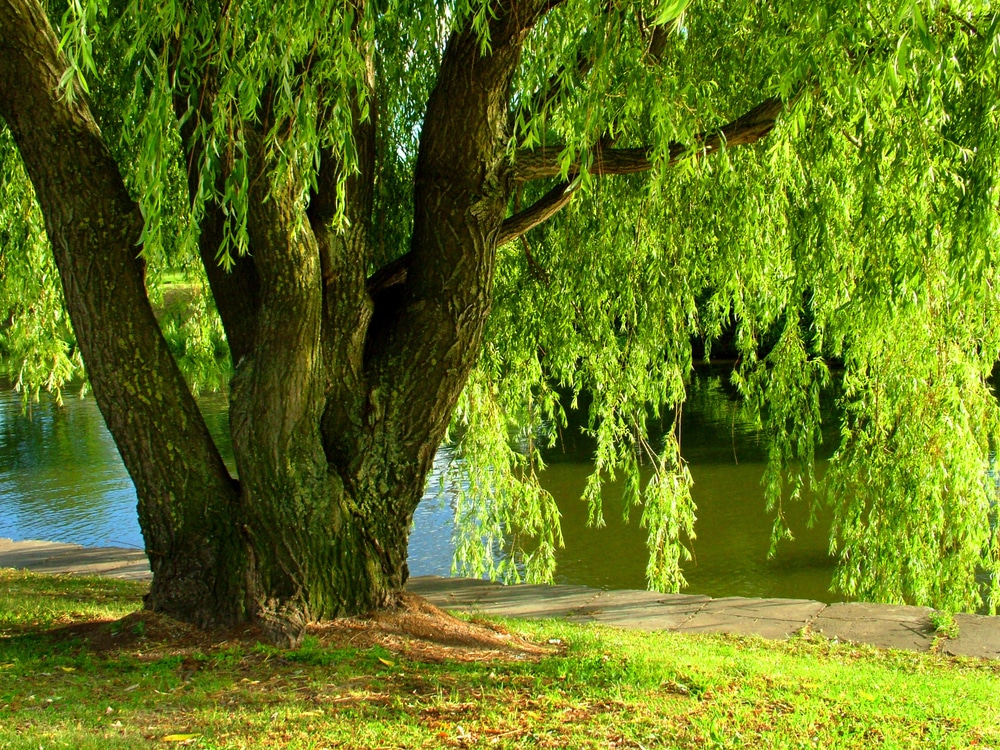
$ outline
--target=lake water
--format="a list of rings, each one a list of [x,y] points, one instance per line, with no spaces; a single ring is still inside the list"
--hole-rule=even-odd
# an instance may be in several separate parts
[[[689,592],[718,596],[775,596],[833,601],[843,598],[828,591],[834,561],[827,555],[829,519],[821,518],[815,529],[806,529],[804,507],[792,506],[788,517],[797,539],[782,546],[776,558],[767,560],[771,520],[764,510],[762,486],[763,454],[755,432],[741,421],[718,376],[697,376],[684,411],[683,450],[695,482],[693,493],[699,512],[693,560],[684,566]],[[60,541],[92,546],[143,547],[136,516],[134,490],[94,400],[67,393],[62,407],[46,398],[23,413],[19,394],[7,389],[0,390],[0,537]],[[620,519],[621,487],[610,486],[605,494],[605,529],[587,528],[587,508],[580,498],[590,467],[591,444],[572,427],[565,431],[565,445],[549,450],[543,484],[554,496],[562,513],[565,548],[557,552],[557,582],[609,588],[645,588],[646,531],[638,526],[639,512],[633,512],[630,525]],[[439,451],[427,494],[416,513],[410,548],[411,575],[450,574],[452,554],[452,511],[448,495],[438,496],[439,478],[451,457],[446,447]],[[227,430],[226,398],[212,393],[199,399],[206,419],[224,454],[232,455]]]

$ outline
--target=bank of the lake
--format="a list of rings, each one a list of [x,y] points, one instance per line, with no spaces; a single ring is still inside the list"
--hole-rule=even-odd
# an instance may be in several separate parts
[[[830,604],[804,599],[727,597],[715,599],[703,595],[665,594],[643,590],[601,589],[576,585],[506,585],[480,579],[432,576],[409,578],[405,590],[443,609],[472,616],[483,615],[536,619],[563,618],[573,622],[643,630],[685,633],[726,633],[752,635],[778,640],[809,633],[830,639],[889,648],[1000,660],[1000,618],[980,615],[943,613],[927,607],[855,602]],[[138,550],[84,547],[37,540],[15,542],[0,538],[0,567],[52,575],[96,575],[126,580],[149,581],[152,577],[147,557]]]
[[[136,614],[143,585],[107,579],[51,577],[0,571],[0,748],[65,747],[100,750],[164,746],[185,742],[204,748],[618,747],[733,748],[1000,747],[995,698],[1000,694],[1000,667],[994,662],[871,649],[808,638],[771,642],[749,637],[634,632],[558,621],[501,621],[501,628],[551,651],[540,658],[426,659],[418,654],[443,654],[404,635],[382,640],[317,628],[297,651],[278,651],[235,633],[211,640]]]

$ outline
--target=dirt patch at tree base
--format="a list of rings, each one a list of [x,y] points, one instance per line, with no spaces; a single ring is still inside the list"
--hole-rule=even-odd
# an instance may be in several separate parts
[[[557,653],[559,649],[555,645],[533,643],[493,623],[459,619],[431,604],[421,597],[406,593],[402,595],[396,607],[374,613],[367,618],[349,618],[314,624],[307,629],[307,633],[316,636],[324,643],[345,640],[355,646],[372,646],[377,645],[416,661],[447,661],[532,660]]]
[[[312,623],[306,627],[305,636],[314,638],[322,648],[347,648],[360,649],[378,647],[411,660],[425,662],[460,661],[530,661],[558,653],[563,645],[534,643],[494,623],[462,620],[411,594],[403,594],[394,607],[363,616]],[[130,651],[151,658],[214,651],[240,646],[250,648],[271,641],[261,628],[249,625],[222,630],[206,631],[155,612],[139,611],[118,620],[87,621],[61,626],[44,634],[58,641],[82,641],[88,650],[99,653]]]

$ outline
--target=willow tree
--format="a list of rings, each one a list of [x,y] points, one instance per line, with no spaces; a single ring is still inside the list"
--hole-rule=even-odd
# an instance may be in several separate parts
[[[678,588],[695,513],[677,431],[651,445],[646,421],[678,414],[692,362],[691,344],[731,330],[740,354],[735,380],[770,438],[768,494],[777,539],[787,535],[781,508],[810,481],[829,360],[842,366],[842,441],[817,496],[833,506],[838,587],[856,595],[953,607],[977,606],[987,589],[996,604],[1000,546],[990,515],[998,410],[988,380],[1000,346],[997,291],[1000,28],[990,2],[882,0],[866,3],[564,0],[444,1],[73,0],[68,4],[5,0],[0,5],[0,101],[5,229],[2,251],[6,357],[26,388],[60,384],[85,362],[88,381],[137,489],[139,517],[154,575],[146,606],[205,626],[251,619],[293,639],[304,621],[389,605],[406,580],[407,535],[437,448],[453,420],[459,424],[469,487],[459,506],[462,563],[476,571],[550,577],[559,513],[538,483],[538,444],[575,396],[587,392],[598,468],[587,487],[594,522],[601,522],[601,481],[621,470],[649,533],[649,582],[660,589]],[[238,478],[227,471],[151,306],[163,268],[195,265],[205,277],[232,364],[230,421]],[[645,454],[654,472],[643,486],[638,465]],[[508,547],[499,562],[487,552],[502,537]]]

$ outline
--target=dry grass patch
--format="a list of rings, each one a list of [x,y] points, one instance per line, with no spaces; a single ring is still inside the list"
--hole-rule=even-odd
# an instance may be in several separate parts
[[[562,644],[535,643],[498,624],[482,620],[468,621],[460,619],[413,594],[404,594],[395,607],[363,616],[311,623],[305,632],[312,648],[365,650],[377,647],[412,661],[427,663],[457,662],[532,661],[559,653]],[[259,628],[248,625],[211,631],[205,631],[154,612],[138,611],[116,620],[92,620],[62,625],[37,633],[58,643],[76,642],[93,653],[108,656],[115,652],[142,654],[142,659],[153,660],[173,656],[210,655],[214,652],[239,648],[251,650],[268,639]]]

